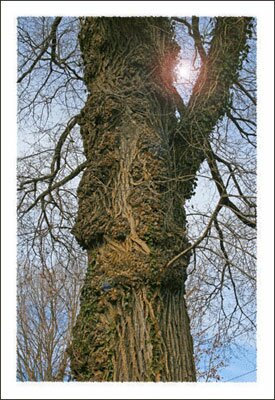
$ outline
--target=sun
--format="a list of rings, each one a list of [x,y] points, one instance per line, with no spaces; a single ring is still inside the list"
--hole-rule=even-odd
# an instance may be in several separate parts
[[[186,60],[182,59],[183,60],[180,60],[175,69],[175,75],[176,83],[185,83],[189,82],[192,78],[193,72],[192,64],[190,60]]]

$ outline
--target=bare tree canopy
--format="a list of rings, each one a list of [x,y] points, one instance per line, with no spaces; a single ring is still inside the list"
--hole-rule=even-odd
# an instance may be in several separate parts
[[[17,376],[19,381],[216,381],[221,379],[222,367],[226,365],[233,345],[241,348],[240,337],[245,337],[248,343],[254,343],[256,323],[256,90],[256,21],[249,17],[194,17],[100,17],[22,17],[18,19],[18,133],[19,140],[18,175],[18,315]]]

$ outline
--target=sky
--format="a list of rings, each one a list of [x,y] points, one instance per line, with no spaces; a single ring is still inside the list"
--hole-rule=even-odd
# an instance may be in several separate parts
[[[231,356],[230,364],[225,368],[221,370],[221,373],[223,382],[231,381],[229,382],[256,382],[257,378],[256,351],[255,346],[251,346],[248,344],[240,344],[240,348],[237,349],[233,348],[231,350],[232,358]]]

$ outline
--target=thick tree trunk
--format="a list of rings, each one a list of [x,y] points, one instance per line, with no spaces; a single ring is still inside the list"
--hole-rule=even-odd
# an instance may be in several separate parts
[[[186,309],[183,289],[176,292],[160,289],[144,283],[123,286],[117,283],[110,287],[106,285],[100,292],[94,288],[95,276],[89,274],[82,295],[81,311],[75,328],[73,354],[71,367],[75,378],[80,381],[195,381],[195,372],[193,358],[193,347],[189,329],[189,320]],[[121,279],[125,276],[117,274],[117,278]],[[110,264],[110,268],[119,266]],[[92,285],[88,288],[88,279]]]
[[[205,156],[204,143],[219,118],[224,114],[230,86],[235,76],[227,71],[226,80],[222,74],[222,62],[227,60],[232,70],[237,69],[241,47],[235,42],[245,44],[245,34],[240,38],[238,34],[245,31],[246,22],[241,19],[217,23],[217,33],[187,109],[184,108],[174,87],[172,73],[178,50],[168,18],[147,18],[83,18],[79,39],[85,67],[84,79],[88,90],[88,98],[79,120],[87,163],[78,191],[79,211],[73,231],[79,243],[87,249],[89,264],[81,299],[81,307],[69,352],[73,377],[80,381],[195,381],[192,339],[184,297],[184,286],[190,254],[186,254],[168,267],[166,263],[188,246],[185,228],[184,200],[192,196],[195,175]],[[182,118],[180,123],[176,117],[176,110],[180,111]],[[219,49],[219,42],[227,45],[227,50]],[[209,84],[207,73],[213,77]],[[215,104],[215,92],[219,100]]]
[[[169,22],[166,18],[87,18],[82,23],[80,41],[85,67],[85,80],[89,94],[79,122],[88,165],[78,189],[79,211],[73,234],[88,252],[89,263],[87,275],[81,298],[81,309],[74,332],[74,339],[70,350],[72,371],[76,380],[120,381],[195,381],[192,341],[184,297],[184,282],[186,278],[187,257],[168,270],[165,266],[172,257],[186,246],[183,200],[174,196],[180,187],[174,178],[175,170],[172,136],[177,124],[172,73],[178,51]]]

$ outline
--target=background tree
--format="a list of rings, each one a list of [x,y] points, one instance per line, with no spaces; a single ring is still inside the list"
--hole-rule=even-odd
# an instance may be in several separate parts
[[[195,19],[177,19],[195,42],[194,66],[200,69],[189,100],[184,104],[174,87],[173,72],[179,47],[174,40],[170,20],[161,18],[115,19],[82,19],[79,38],[84,64],[84,80],[88,90],[87,101],[80,115],[72,118],[57,139],[52,128],[52,151],[40,141],[32,166],[39,174],[23,163],[27,171],[22,172],[20,208],[25,225],[27,212],[33,214],[37,227],[29,236],[32,251],[45,231],[52,258],[64,245],[69,254],[74,254],[66,230],[72,226],[72,218],[75,213],[73,179],[85,168],[78,192],[79,210],[74,232],[81,245],[88,250],[89,265],[82,294],[81,309],[70,349],[73,375],[79,380],[194,380],[192,349],[183,293],[187,266],[191,256],[195,270],[190,276],[187,295],[192,323],[198,335],[198,356],[209,337],[209,329],[205,337],[208,308],[218,308],[214,346],[221,346],[219,336],[231,338],[233,330],[254,323],[245,306],[253,306],[255,274],[253,265],[254,249],[252,245],[255,207],[253,196],[254,152],[247,154],[255,144],[255,132],[253,70],[246,71],[246,64],[249,60],[247,38],[252,32],[252,22],[245,18],[224,18],[199,20]],[[77,21],[57,18],[35,20],[38,42],[25,19],[19,29],[19,39],[26,47],[19,47],[19,72],[21,114],[32,109],[39,129],[44,132],[54,118],[51,114],[57,101],[68,114],[56,127],[58,131],[68,115],[72,116],[72,97],[78,110],[84,97],[78,47],[72,47]],[[186,218],[182,205],[193,193],[196,173],[205,159],[203,176],[216,184],[215,200],[205,212],[186,212],[197,221],[187,233]],[[77,135],[77,123],[80,127],[87,161],[83,161]],[[243,278],[252,288],[246,294],[241,291]],[[54,153],[49,167],[42,158],[50,152]],[[210,367],[207,379],[215,376],[215,368]],[[185,44],[189,43],[186,32],[181,29]],[[233,296],[223,294],[232,287]],[[243,148],[242,157],[234,151]],[[33,84],[35,96],[30,95]],[[68,103],[68,92],[72,94]]]

